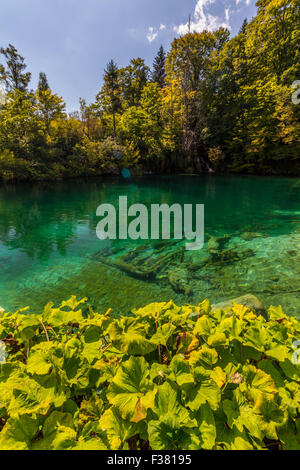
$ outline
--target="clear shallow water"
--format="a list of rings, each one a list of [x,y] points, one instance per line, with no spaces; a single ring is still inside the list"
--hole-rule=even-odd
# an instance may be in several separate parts
[[[207,297],[214,303],[249,293],[256,295],[268,306],[282,304],[287,313],[300,317],[300,180],[284,178],[201,176],[175,176],[171,177],[146,177],[127,180],[113,178],[57,183],[0,185],[0,305],[7,310],[14,310],[28,305],[36,313],[50,300],[56,304],[74,294],[80,297],[88,297],[90,304],[101,311],[112,306],[115,312],[127,312],[150,302],[175,300],[178,304],[190,303],[195,304]],[[100,242],[96,236],[96,209],[102,203],[114,203],[117,207],[119,195],[127,195],[129,204],[142,203],[148,206],[153,203],[205,204],[205,248],[198,252],[183,252],[181,243],[167,243],[160,244],[128,241],[118,242]]]

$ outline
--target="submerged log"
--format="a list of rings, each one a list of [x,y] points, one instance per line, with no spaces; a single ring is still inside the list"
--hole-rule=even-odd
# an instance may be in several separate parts
[[[152,269],[147,270],[138,268],[136,265],[127,263],[121,260],[116,260],[115,262],[111,263],[111,266],[115,267],[128,274],[135,278],[142,279],[146,280],[153,279],[157,276],[154,270]]]

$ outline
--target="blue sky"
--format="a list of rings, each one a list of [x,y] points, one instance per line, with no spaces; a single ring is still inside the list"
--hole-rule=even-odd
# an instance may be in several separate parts
[[[28,70],[32,72],[32,87],[36,86],[39,72],[43,71],[47,74],[50,85],[55,92],[63,96],[67,103],[69,111],[77,109],[79,96],[86,98],[88,102],[93,101],[101,86],[103,70],[112,57],[120,67],[127,65],[131,58],[142,57],[150,66],[160,45],[168,49],[173,37],[186,33],[188,17],[190,13],[192,30],[199,31],[206,29],[213,30],[220,26],[228,26],[233,34],[238,31],[244,18],[250,19],[256,14],[255,0],[83,0],[0,0],[0,46],[5,47],[11,42],[25,58],[28,65]]]

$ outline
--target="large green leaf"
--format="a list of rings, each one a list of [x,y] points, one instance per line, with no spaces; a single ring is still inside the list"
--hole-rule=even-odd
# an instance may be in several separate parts
[[[193,331],[194,335],[205,336],[205,337],[210,335],[212,330],[212,320],[207,316],[209,315],[202,315],[197,321],[195,327]]]
[[[197,450],[200,446],[200,437],[198,429],[183,426],[179,418],[173,414],[169,413],[164,415],[157,421],[150,421],[148,427],[149,439],[151,448],[155,450]]]
[[[269,393],[273,394],[278,392],[278,391],[271,376],[267,374],[263,371],[251,365],[248,365],[243,368],[243,374],[245,378],[246,384],[253,388],[265,393]]]
[[[298,418],[299,423],[299,427],[297,430],[297,424],[292,422],[288,422],[285,426],[280,427],[278,431],[278,436],[283,446],[284,451],[285,450],[300,450],[300,419]]]
[[[282,345],[276,345],[278,346],[274,346],[270,349],[265,352],[266,356],[270,358],[275,359],[280,362],[284,362],[286,359],[290,359],[292,353],[290,348],[286,346]]]
[[[183,386],[184,384],[193,383],[194,381],[193,375],[191,374],[190,367],[188,362],[184,360],[183,355],[175,355],[172,360],[170,364],[171,375],[170,376],[179,386]]]
[[[227,343],[227,339],[225,334],[223,333],[216,333],[208,337],[207,344],[212,347],[222,346],[226,344]]]
[[[261,327],[261,328],[253,326],[254,327],[250,327],[245,333],[244,336],[245,340],[244,344],[254,348],[260,351],[264,351],[267,347],[268,350],[269,336],[269,335],[266,327]]]
[[[300,384],[295,382],[285,383],[285,387],[280,387],[279,391],[279,395],[281,398],[281,408],[287,410],[291,417],[297,417],[300,411]]]
[[[61,308],[63,308],[67,307],[71,310],[73,311],[80,305],[84,303],[89,299],[85,298],[84,298],[78,301],[76,297],[77,296],[73,296],[67,301],[63,301],[61,304]]]
[[[74,430],[74,425],[72,415],[68,413],[63,413],[58,411],[54,411],[45,421],[42,429],[42,433],[43,437],[34,444],[33,449],[36,450],[65,450],[70,448],[74,446],[76,441],[76,433]]]
[[[58,357],[62,355],[62,350],[56,346],[58,345],[51,342],[43,342],[36,346],[31,349],[29,357],[27,361],[27,370],[29,374],[46,375],[50,372],[53,367],[62,367],[62,360]]]
[[[183,405],[181,399],[181,394],[180,389],[174,382],[167,380],[163,385],[158,387],[158,390],[155,399],[155,405],[153,409],[154,413],[159,417],[163,416],[168,414],[176,416],[178,421],[184,426],[191,427],[196,427],[196,422],[191,417],[189,412]]]
[[[201,437],[201,448],[203,449],[210,450],[214,448],[216,440],[217,433],[216,432],[216,426],[214,417],[214,413],[208,404],[203,404],[200,408],[196,415],[198,423],[200,433]]]
[[[167,346],[167,344],[169,340],[175,332],[176,328],[175,326],[169,323],[167,323],[157,328],[156,332],[151,338],[151,342],[157,345],[162,345]]]
[[[217,449],[236,450],[253,450],[253,446],[248,434],[246,431],[241,431],[235,426],[231,429],[226,426],[224,420],[222,416],[218,416],[216,420],[216,432],[217,430],[216,447]]]
[[[218,354],[216,350],[205,345],[201,346],[198,350],[194,351],[190,354],[189,362],[191,366],[195,367],[199,366],[203,366],[212,369],[213,365],[217,363],[218,359]]]
[[[13,418],[9,418],[7,422],[4,427],[0,433],[0,450],[29,450],[31,447],[31,442],[37,433],[38,431],[38,421],[33,417],[25,415],[19,417]]]
[[[292,361],[287,359],[285,361],[280,363],[280,366],[284,373],[286,377],[295,381],[299,382],[300,376],[300,362],[299,360],[298,364],[290,362]]]
[[[146,333],[145,328],[143,324],[139,323],[137,319],[129,318],[123,318],[120,322],[116,322],[112,323],[108,329],[109,336],[115,347],[119,349],[123,352],[127,354],[136,355],[144,355],[154,351],[158,346],[146,338]]]
[[[55,382],[57,381],[46,378],[45,385],[41,381],[30,378],[29,376],[22,375],[5,385],[11,390],[10,397],[10,401],[7,410],[10,416],[14,416],[39,413],[39,414],[46,415],[52,405],[58,406],[62,406],[68,397],[68,390]]]
[[[101,429],[101,426],[99,420],[95,421],[87,422],[82,430],[80,436],[78,440],[72,449],[73,450],[108,450],[109,448],[108,444],[107,433]]]
[[[157,389],[155,385],[148,379],[149,373],[149,366],[145,359],[140,357],[132,357],[123,364],[118,370],[108,390],[107,396],[110,403],[117,407],[122,418],[134,422],[138,422],[146,417],[148,409],[154,407],[154,401]]]
[[[217,384],[211,379],[210,374],[207,370],[202,367],[197,367],[194,372],[195,384],[189,386],[186,392],[186,404],[191,410],[196,411],[200,409],[201,405],[208,403],[214,411],[218,408],[221,398],[221,393],[219,388]]]
[[[37,316],[38,315],[24,315],[18,327],[18,333],[20,334],[20,338],[24,341],[27,341],[31,339],[36,335],[36,331],[41,327],[41,324]]]
[[[99,426],[102,431],[106,433],[110,450],[117,450],[121,449],[126,441],[138,432],[138,428],[136,424],[125,420],[121,417],[119,412],[117,408],[113,407],[104,413],[99,422]]]
[[[278,405],[273,397],[264,395],[260,401],[256,404],[255,409],[256,412],[259,413],[260,428],[264,434],[265,438],[277,440],[278,439],[277,430],[286,423],[287,419],[287,415],[285,411]]]

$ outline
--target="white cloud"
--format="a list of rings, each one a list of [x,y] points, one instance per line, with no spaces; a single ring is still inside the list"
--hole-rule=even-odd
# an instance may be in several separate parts
[[[251,3],[251,0],[245,0],[245,3],[248,7]],[[242,3],[243,0],[236,0],[236,6],[237,6],[241,3]]]
[[[210,4],[214,4],[215,0],[197,0],[193,16],[190,24],[190,28],[192,32],[200,32],[204,30],[213,31],[221,27],[230,29],[229,20],[229,9],[225,9],[224,14],[224,20],[218,16],[214,16],[206,11]],[[183,35],[187,33],[189,29],[189,22],[174,27],[175,32],[178,34]]]
[[[230,10],[231,9],[227,8],[225,10],[225,19],[227,23],[229,23],[230,15]]]
[[[157,30],[153,27],[149,27],[148,30],[147,36],[146,34],[147,39],[150,43],[154,41],[158,35],[158,34]]]
[[[162,24],[161,23],[159,27],[155,27],[151,26],[148,28],[148,32],[146,36],[147,39],[150,43],[154,41],[157,37],[159,33],[160,32],[166,29],[166,25]]]

